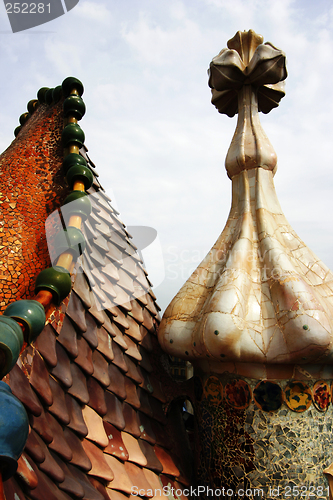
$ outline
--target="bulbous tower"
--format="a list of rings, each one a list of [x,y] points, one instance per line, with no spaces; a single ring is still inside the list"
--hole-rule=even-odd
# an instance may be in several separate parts
[[[212,90],[212,102],[221,113],[233,116],[238,112],[238,122],[226,159],[226,170],[232,182],[232,206],[225,228],[208,254],[168,306],[159,329],[159,342],[169,354],[189,360],[194,365],[196,392],[195,409],[200,431],[200,449],[198,457],[198,482],[214,489],[224,488],[240,498],[270,498],[277,494],[296,496],[296,490],[307,495],[312,492],[319,498],[328,498],[328,485],[323,471],[333,460],[330,442],[332,421],[331,386],[333,374],[333,275],[294,232],[282,212],[272,180],[277,168],[277,156],[260,124],[259,112],[267,113],[277,106],[284,95],[284,81],[287,76],[284,53],[251,30],[237,33],[211,62],[209,73],[209,84]]]

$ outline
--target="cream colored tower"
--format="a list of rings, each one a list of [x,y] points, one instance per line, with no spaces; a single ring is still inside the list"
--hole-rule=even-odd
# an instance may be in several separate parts
[[[284,53],[251,30],[238,33],[210,64],[209,81],[213,96],[212,101],[220,113],[230,116],[238,113],[237,127],[226,158],[226,170],[232,182],[232,207],[224,230],[208,254],[168,306],[159,329],[159,339],[164,351],[193,362],[197,388],[196,410],[199,426],[202,430],[199,475],[203,482],[222,487],[224,483],[234,489],[247,485],[249,489],[261,486],[269,493],[268,486],[286,488],[303,487],[308,496],[310,486],[315,488],[316,498],[327,498],[327,486],[322,469],[332,462],[332,453],[328,445],[329,427],[324,427],[332,419],[330,383],[333,377],[333,275],[294,232],[283,214],[276,195],[273,179],[277,166],[277,156],[259,122],[259,111],[267,113],[276,106],[284,95],[284,81],[287,76]],[[238,430],[230,431],[230,419],[237,420]],[[322,436],[316,441],[313,436],[322,424]],[[289,430],[279,438],[278,430],[284,427]],[[233,437],[227,447],[228,435]],[[211,432],[204,430],[211,425]]]

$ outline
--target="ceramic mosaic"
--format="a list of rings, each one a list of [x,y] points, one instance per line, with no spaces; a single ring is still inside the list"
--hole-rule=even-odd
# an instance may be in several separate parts
[[[316,408],[321,411],[325,411],[327,410],[330,403],[330,387],[328,383],[324,381],[318,381],[314,384],[313,389],[313,402]]]
[[[279,385],[276,383],[268,381],[260,381],[253,390],[253,394],[255,402],[259,408],[267,412],[272,411],[276,411],[281,407],[283,399],[282,395],[282,391]]]
[[[221,403],[223,396],[223,388],[221,383],[217,377],[212,376],[207,379],[204,386],[204,390],[205,398],[213,404],[217,404]]]
[[[230,380],[230,374],[222,374],[218,377],[224,387],[225,399],[219,406],[204,397],[195,403],[195,413],[199,421],[200,453],[198,460],[198,474],[200,484],[235,492],[241,489],[252,490],[252,494],[247,497],[251,499],[274,498],[272,491],[278,492],[281,498],[288,497],[290,492],[292,497],[293,487],[298,488],[308,500],[314,495],[321,500],[328,497],[328,483],[322,471],[333,462],[333,453],[331,449],[332,417],[332,405],[329,406],[325,415],[314,406],[299,413],[290,408],[284,403],[273,411],[259,409],[257,401],[252,401],[246,410],[238,410],[227,404],[226,387],[237,386],[237,380]],[[272,389],[265,380],[258,384],[253,381],[243,381],[253,388],[253,396],[255,400],[256,388],[265,388],[264,395]],[[283,388],[274,383],[274,389],[278,386],[279,402]],[[324,380],[312,383],[314,387],[324,384]],[[255,494],[254,489],[260,490]]]
[[[60,206],[68,190],[65,185],[61,169],[63,153],[61,143],[61,132],[63,128],[63,119],[59,112],[59,106],[48,106],[44,104],[39,107],[28,121],[17,138],[1,156],[0,161],[0,234],[1,238],[0,257],[0,285],[2,292],[2,297],[0,303],[0,311],[4,310],[7,304],[18,298],[29,298],[34,295],[35,278],[40,271],[50,266],[50,261],[45,234],[45,222],[49,215]],[[50,235],[59,230],[58,221],[49,219],[49,229]]]
[[[289,408],[296,412],[302,412],[309,408],[312,402],[312,395],[310,387],[306,383],[298,381],[292,381],[287,384],[284,392],[285,396],[285,401]]]
[[[231,406],[238,409],[244,409],[248,407],[251,401],[252,397],[251,389],[247,382],[241,379],[234,379],[234,380],[226,384],[225,389],[225,398],[227,403]]]

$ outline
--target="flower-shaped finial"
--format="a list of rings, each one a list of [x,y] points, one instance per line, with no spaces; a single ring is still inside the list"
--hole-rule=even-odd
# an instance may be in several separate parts
[[[230,178],[244,169],[261,167],[275,172],[277,159],[275,152],[261,126],[258,115],[258,110],[267,113],[277,106],[284,95],[284,81],[287,76],[284,53],[269,43],[263,44],[263,36],[256,34],[252,29],[247,32],[238,32],[228,43],[228,48],[223,49],[211,62],[209,72],[209,85],[212,89],[212,102],[220,112],[231,117],[239,113],[237,128],[226,159],[226,168]]]

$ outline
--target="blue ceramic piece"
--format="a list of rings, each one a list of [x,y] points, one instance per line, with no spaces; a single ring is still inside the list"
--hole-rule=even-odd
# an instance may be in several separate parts
[[[12,369],[16,362],[22,348],[24,339],[22,329],[14,319],[4,316],[0,316],[0,378],[2,378]]]
[[[17,461],[21,454],[27,441],[29,429],[29,423],[28,416],[24,407],[20,401],[13,395],[9,386],[0,380],[0,464],[2,472],[2,477],[4,481],[8,479],[14,475],[17,469]]]
[[[25,340],[29,344],[35,340],[44,328],[46,319],[44,308],[40,303],[34,300],[19,300],[10,304],[4,311],[4,316],[10,317],[23,324],[25,328]]]

